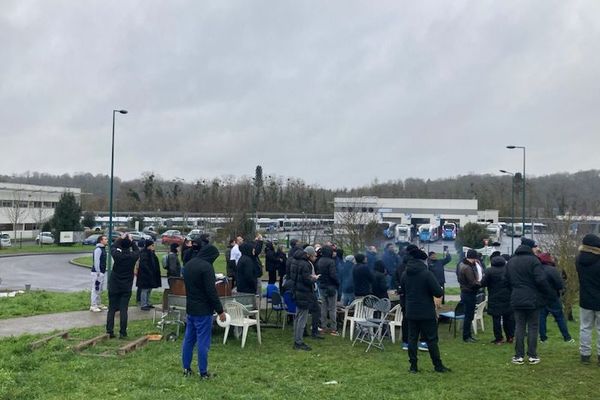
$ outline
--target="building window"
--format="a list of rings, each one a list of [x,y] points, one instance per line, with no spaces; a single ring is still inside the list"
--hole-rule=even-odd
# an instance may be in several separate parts
[[[0,232],[3,231],[12,231],[13,229],[13,225],[11,224],[0,224]]]
[[[28,202],[26,201],[19,201],[19,207],[22,208],[28,208]]]
[[[369,213],[373,213],[374,211],[375,210],[371,207],[369,208],[368,209]]]
[[[33,207],[36,208],[42,208],[42,204],[44,204],[40,201],[37,201],[33,202]]]
[[[51,202],[43,202],[43,207],[46,208],[53,208],[53,203]]]
[[[1,206],[5,208],[10,208],[12,207],[12,203],[14,203],[10,200],[2,200]]]

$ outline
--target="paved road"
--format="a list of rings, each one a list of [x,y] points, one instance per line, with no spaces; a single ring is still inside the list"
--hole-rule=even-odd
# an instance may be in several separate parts
[[[42,289],[51,291],[70,292],[85,290],[90,289],[90,270],[86,268],[75,266],[69,263],[69,261],[82,255],[88,255],[91,253],[84,253],[82,254],[41,255],[14,257],[8,257],[0,258],[0,276],[2,280],[0,287],[1,290],[13,289],[24,289],[26,284],[31,284],[31,289]],[[163,278],[163,287],[168,287],[167,280]]]

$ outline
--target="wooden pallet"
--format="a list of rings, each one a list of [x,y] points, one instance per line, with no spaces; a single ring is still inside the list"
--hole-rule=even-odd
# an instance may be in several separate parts
[[[34,342],[30,344],[30,348],[33,350],[42,346],[46,344],[51,340],[59,337],[63,339],[67,339],[69,336],[69,332],[67,331],[63,331],[58,333],[57,333],[47,337],[41,339]]]

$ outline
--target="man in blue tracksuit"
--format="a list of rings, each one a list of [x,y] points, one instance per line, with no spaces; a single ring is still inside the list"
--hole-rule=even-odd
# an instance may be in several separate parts
[[[208,371],[208,354],[210,347],[213,312],[217,313],[220,320],[225,322],[225,314],[215,287],[215,272],[212,264],[219,257],[219,250],[213,245],[209,244],[202,247],[197,255],[185,264],[184,279],[186,290],[186,307],[187,319],[186,330],[182,348],[182,361],[185,377],[192,376],[191,364],[193,357],[193,348],[197,345],[198,366],[201,379],[209,379],[213,376]]]

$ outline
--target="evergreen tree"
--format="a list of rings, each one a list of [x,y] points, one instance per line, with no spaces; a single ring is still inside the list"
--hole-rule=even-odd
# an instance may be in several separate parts
[[[69,192],[62,193],[62,195],[55,209],[51,222],[54,231],[55,237],[58,240],[61,231],[77,231],[81,230],[81,226],[80,222],[81,216],[81,208],[73,194]]]
[[[90,211],[86,211],[83,215],[82,225],[85,227],[92,228],[96,225],[95,219],[95,215],[94,213]]]
[[[489,234],[484,226],[476,223],[467,223],[463,228],[459,230],[455,244],[457,251],[461,252],[463,246],[465,246],[474,249],[481,249],[484,245],[484,240],[489,238]]]

